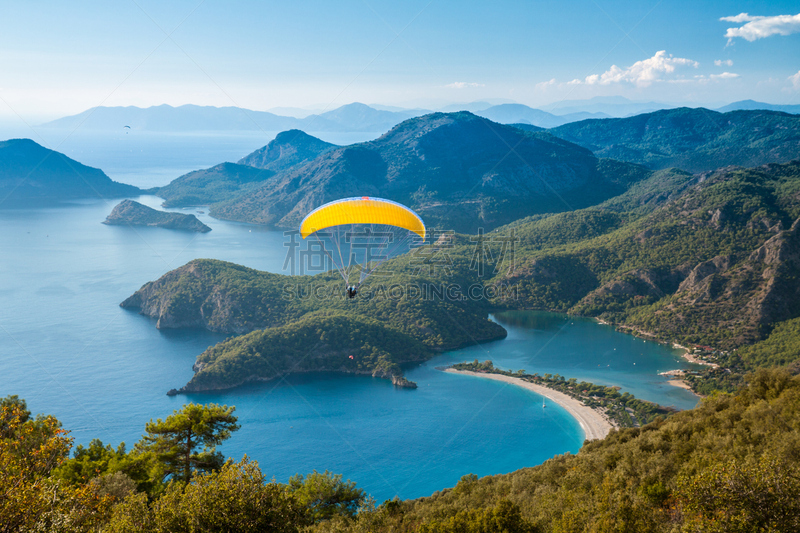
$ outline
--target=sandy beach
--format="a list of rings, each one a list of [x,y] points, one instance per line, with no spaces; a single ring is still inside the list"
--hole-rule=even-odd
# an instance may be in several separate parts
[[[673,378],[668,380],[667,383],[672,386],[682,388],[688,390],[696,395],[697,395],[691,388],[687,383],[680,379]]]
[[[540,385],[536,385],[514,377],[490,373],[480,373],[469,371],[461,371],[449,368],[445,372],[469,375],[504,382],[525,388],[543,396],[558,404],[570,413],[580,424],[585,434],[585,440],[602,439],[615,427],[605,416],[575,399],[558,391]]]

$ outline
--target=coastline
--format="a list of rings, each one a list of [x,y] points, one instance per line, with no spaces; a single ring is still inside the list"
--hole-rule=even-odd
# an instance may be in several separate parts
[[[667,380],[667,384],[675,387],[682,388],[691,392],[702,399],[702,396],[693,391],[691,388],[683,379],[672,378]]]
[[[545,397],[558,404],[563,408],[578,422],[585,434],[584,440],[595,440],[604,438],[613,429],[617,428],[605,415],[573,398],[558,391],[540,385],[536,385],[518,378],[497,374],[457,370],[448,367],[445,372],[467,375],[500,381],[530,390]]]
[[[618,330],[629,330],[625,333],[636,336],[645,337],[651,340],[667,344],[671,344],[672,348],[681,351],[680,357],[690,363],[705,365],[717,369],[719,365],[701,360],[693,355],[691,349],[678,343],[659,340],[657,336],[649,332],[631,326],[615,325],[599,318],[595,317],[596,322],[602,325],[613,327]],[[666,383],[671,386],[681,388],[689,391],[699,398],[703,398],[703,396],[694,391],[688,383],[684,380],[684,371],[669,371],[658,374],[670,376]]]

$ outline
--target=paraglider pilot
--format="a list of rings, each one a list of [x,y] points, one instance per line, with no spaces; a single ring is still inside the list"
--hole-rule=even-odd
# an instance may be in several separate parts
[[[357,289],[356,286],[352,285],[347,287],[347,291],[348,297],[351,299],[355,297],[357,293]]]

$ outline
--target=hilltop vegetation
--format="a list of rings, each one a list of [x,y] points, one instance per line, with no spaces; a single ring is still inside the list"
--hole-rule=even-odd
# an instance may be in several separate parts
[[[72,440],[54,417],[42,415],[32,417],[25,402],[14,395],[0,399],[0,526],[1,533],[36,531],[75,533],[84,532],[227,532],[298,531],[302,528],[337,517],[352,519],[367,497],[355,483],[326,471],[292,476],[286,484],[269,481],[256,463],[245,456],[240,462],[225,459],[215,448],[239,428],[233,406],[187,404],[163,420],[151,421],[145,427],[146,434],[128,452],[124,442],[115,448],[94,438],[88,447],[78,445],[70,459]]]
[[[548,130],[552,134],[591,150],[595,155],[643,165],[653,169],[675,167],[692,172],[710,171],[724,166],[735,165],[750,167],[770,163],[783,163],[797,158],[800,153],[800,116],[777,111],[757,110],[740,110],[721,113],[702,108],[678,108],[647,113],[625,118],[593,119],[567,124]]]
[[[429,359],[437,352],[472,343],[502,338],[506,333],[502,327],[487,319],[488,301],[447,297],[446,287],[456,287],[465,295],[472,279],[467,276],[469,258],[452,264],[450,275],[413,275],[419,265],[409,256],[385,263],[384,272],[393,272],[390,279],[369,278],[356,299],[345,299],[341,278],[327,273],[309,277],[286,276],[261,272],[216,260],[195,260],[146,285],[121,304],[156,319],[158,328],[201,327],[214,331],[241,335],[210,348],[198,357],[195,375],[184,391],[231,388],[251,379],[270,379],[292,372],[322,370],[368,373],[404,384],[399,363]]]
[[[267,531],[486,532],[648,531],[653,532],[694,531],[733,532],[797,530],[800,526],[800,473],[798,452],[800,440],[800,378],[783,371],[760,370],[748,378],[748,384],[734,395],[720,394],[703,400],[697,408],[655,420],[643,427],[614,430],[605,439],[589,442],[575,455],[559,455],[538,466],[480,479],[466,473],[456,486],[416,500],[390,500],[376,506],[355,483],[328,472],[293,476],[287,484],[275,483],[253,460],[203,462],[214,451],[200,448],[204,439],[214,443],[238,427],[231,407],[188,405],[168,418],[147,424],[147,435],[127,453],[124,443],[115,449],[96,439],[67,458],[72,444],[56,419],[41,415],[34,418],[17,397],[2,398],[0,416],[0,491],[9,496],[0,507],[0,531],[37,530],[83,532]],[[188,460],[164,447],[188,427],[200,437]],[[164,477],[167,470],[190,464],[188,479]],[[202,422],[214,419],[213,427]]]
[[[428,359],[433,350],[414,337],[366,316],[319,312],[310,314],[286,325],[257,331],[225,341],[203,352],[197,359],[197,373],[182,390],[186,392],[231,388],[253,379],[270,380],[289,372],[332,371],[369,374],[379,377],[399,379],[402,375],[399,364]]]

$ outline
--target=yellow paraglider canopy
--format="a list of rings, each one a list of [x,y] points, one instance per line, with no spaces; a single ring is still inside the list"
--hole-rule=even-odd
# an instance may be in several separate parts
[[[424,240],[426,235],[426,229],[422,220],[414,211],[398,203],[389,200],[365,196],[341,199],[322,205],[307,215],[300,224],[300,232],[303,239],[316,232],[330,227],[349,224],[381,224],[402,228],[417,234]]]

